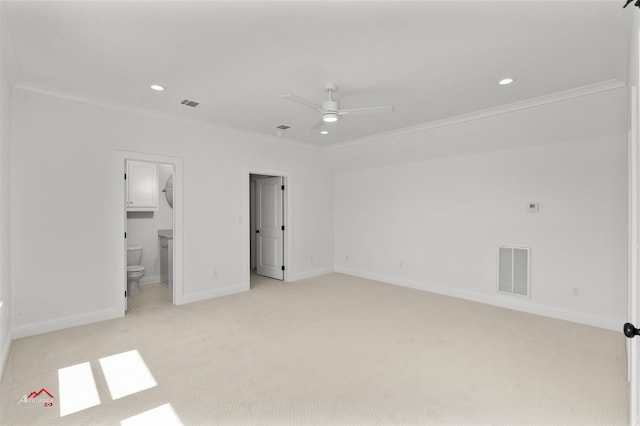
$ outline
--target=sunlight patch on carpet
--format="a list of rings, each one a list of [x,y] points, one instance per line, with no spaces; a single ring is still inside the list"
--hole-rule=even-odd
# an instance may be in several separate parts
[[[154,387],[158,385],[137,349],[132,351],[126,352],[103,358],[99,360],[101,366],[110,392],[113,400],[114,400]]]
[[[121,421],[121,426],[144,426],[153,425],[176,426],[183,426],[183,424],[175,412],[170,403],[168,403],[128,418]]]
[[[62,417],[101,404],[91,367],[89,362],[86,362],[68,367],[59,369],[58,371],[60,402],[60,416]]]

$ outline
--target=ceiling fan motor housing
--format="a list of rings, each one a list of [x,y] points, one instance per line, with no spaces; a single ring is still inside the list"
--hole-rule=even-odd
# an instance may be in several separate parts
[[[328,100],[324,102],[323,101],[322,108],[326,114],[326,112],[332,112],[337,113],[339,109],[338,102],[332,100]]]
[[[338,121],[338,114],[339,108],[337,102],[332,100],[328,100],[322,103],[322,107],[323,111],[322,118],[323,121],[328,123]]]

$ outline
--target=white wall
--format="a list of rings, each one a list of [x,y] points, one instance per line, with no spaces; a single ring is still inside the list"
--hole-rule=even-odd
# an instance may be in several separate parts
[[[10,245],[11,231],[10,208],[10,172],[11,168],[10,153],[10,131],[11,127],[10,116],[11,89],[5,69],[5,23],[4,6],[3,3],[0,7],[0,25],[2,29],[1,35],[3,42],[0,57],[0,379],[4,370],[4,365],[9,353],[11,338],[11,320],[10,316],[11,294],[11,256]]]
[[[338,271],[503,306],[618,330],[626,317],[627,275],[627,157],[625,88],[615,101],[599,107],[582,98],[584,106],[563,117],[568,124],[583,120],[615,120],[611,123],[590,123],[591,127],[618,129],[618,134],[602,135],[560,143],[526,146],[520,149],[489,152],[358,170],[360,163],[353,162],[352,169],[338,172],[335,178],[335,219],[336,267]],[[496,293],[496,247],[501,244],[532,247],[532,279],[530,300]],[[503,139],[501,122],[509,129],[514,113],[496,117],[467,124],[475,128],[474,139],[480,145],[493,144],[492,138]],[[437,143],[466,144],[455,138],[461,128],[439,129],[444,138]],[[416,145],[421,138],[424,152],[429,150],[430,134],[412,134],[408,143]],[[527,213],[527,202],[540,202],[540,213]],[[350,156],[357,157],[356,148],[372,155],[366,143],[351,148]],[[615,112],[600,118],[597,113],[603,107]],[[571,287],[580,287],[580,296],[571,296]],[[530,118],[540,117],[540,111],[529,111]],[[550,123],[536,120],[536,125],[543,128]],[[400,152],[404,146],[401,142],[394,147]],[[538,107],[556,109],[558,104]],[[583,129],[576,129],[574,133],[582,135]],[[570,128],[562,130],[568,135],[572,133]],[[597,103],[600,94],[590,100]],[[521,136],[528,140],[532,134]]]
[[[243,288],[244,267],[248,262],[243,253],[249,220],[244,217],[244,170],[249,167],[285,170],[291,175],[292,226],[293,264],[289,265],[291,277],[323,272],[333,267],[333,178],[316,149],[271,138],[213,126],[104,107],[16,88],[13,95],[12,164],[12,230],[22,238],[12,240],[13,327],[16,335],[27,335],[118,315],[114,289],[121,279],[113,243],[118,219],[113,217],[116,182],[122,177],[116,174],[116,150],[154,153],[183,159],[184,295],[192,301],[215,293],[239,291]]]
[[[167,180],[172,173],[173,167],[170,165],[158,164],[158,210],[154,212],[127,212],[127,243],[131,246],[139,246],[143,247],[143,252],[142,265],[145,269],[145,274],[140,280],[140,284],[156,283],[160,281],[160,268],[158,244],[158,229],[172,229],[173,223],[172,209],[169,205],[163,192]]]

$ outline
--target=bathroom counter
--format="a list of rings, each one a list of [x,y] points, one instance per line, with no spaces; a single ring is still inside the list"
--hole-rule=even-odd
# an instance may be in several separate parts
[[[167,229],[163,230],[158,230],[158,237],[163,238],[172,239],[173,237],[173,230],[171,229]]]

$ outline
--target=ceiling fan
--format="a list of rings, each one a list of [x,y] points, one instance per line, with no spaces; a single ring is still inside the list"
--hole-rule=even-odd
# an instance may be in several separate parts
[[[315,110],[321,113],[321,117],[310,129],[315,129],[321,127],[326,123],[330,123],[338,121],[339,117],[343,115],[350,115],[376,113],[384,113],[393,111],[393,106],[382,106],[340,109],[337,101],[333,99],[333,94],[337,89],[335,84],[330,83],[325,85],[325,89],[328,93],[328,100],[319,105],[307,100],[294,95],[289,94],[281,95],[282,98]]]

